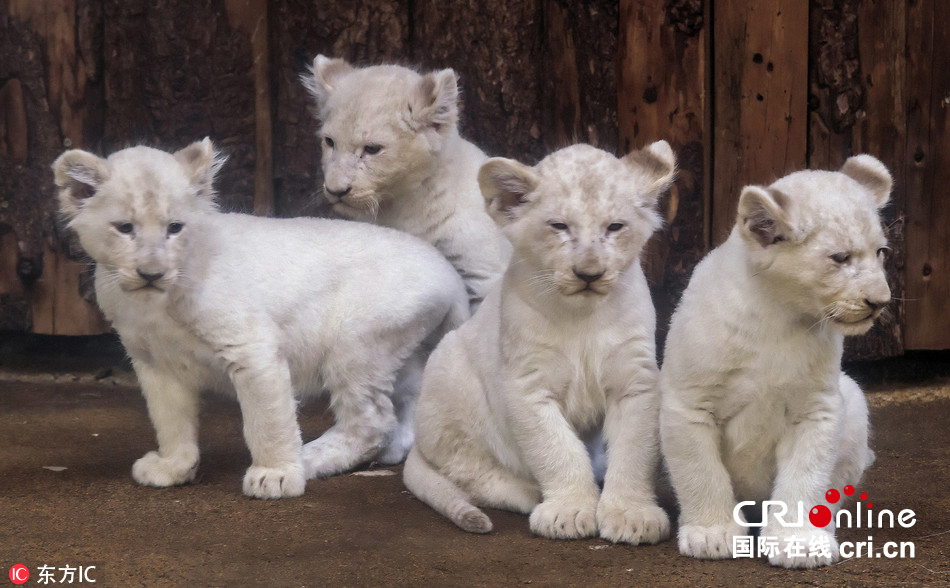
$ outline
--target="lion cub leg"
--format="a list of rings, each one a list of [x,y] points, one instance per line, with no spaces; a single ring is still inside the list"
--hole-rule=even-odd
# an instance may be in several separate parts
[[[563,414],[554,394],[544,383],[527,378],[511,384],[519,388],[510,404],[512,428],[526,464],[541,488],[542,502],[534,508],[529,518],[530,529],[536,534],[550,538],[561,539],[592,537],[598,533],[596,514],[599,492],[587,449]]]
[[[277,353],[256,353],[250,352],[243,361],[232,363],[228,370],[242,411],[245,439],[252,456],[252,464],[245,474],[243,490],[246,495],[258,498],[275,498],[301,496],[305,489],[305,480],[300,455],[302,441],[296,413],[296,401],[294,396],[289,366],[285,360],[279,359]]]
[[[783,501],[786,505],[797,505],[800,500],[808,509],[811,505],[824,503],[824,494],[830,487],[837,457],[835,449],[841,429],[843,400],[837,389],[815,394],[815,398],[791,414],[789,426],[779,439],[776,449],[777,473],[771,500]],[[766,525],[762,528],[761,536],[778,538],[781,549],[768,559],[775,566],[811,568],[832,563],[838,559],[839,554],[833,526],[817,529],[806,516],[802,528],[786,527],[770,516]],[[830,546],[830,557],[808,551],[806,557],[793,557],[794,552],[784,549],[787,544],[797,543],[805,547],[822,542]]]
[[[336,390],[331,396],[330,405],[335,415],[336,423],[318,438],[303,446],[302,457],[307,479],[332,476],[351,469],[374,458],[389,444],[397,425],[394,407],[387,390],[354,386]]]
[[[164,487],[191,482],[195,476],[199,462],[198,433],[198,391],[184,384],[172,374],[158,369],[143,360],[133,360],[133,365],[147,403],[149,415],[155,429],[159,447],[157,451],[151,451],[134,463],[132,470],[133,477],[138,484],[160,487]]]
[[[678,544],[681,554],[702,559],[720,559],[732,557],[733,536],[747,535],[747,530],[733,519],[733,509],[737,503],[731,477],[721,458],[722,431],[711,413],[702,406],[697,407],[681,400],[679,390],[669,389],[664,391],[663,405],[661,410],[660,431],[663,452],[681,510],[679,519]]]
[[[634,544],[647,543],[652,544],[668,538],[670,534],[669,516],[656,503],[654,480],[658,458],[658,430],[659,408],[657,389],[658,370],[652,359],[646,362],[634,384],[622,392],[609,395],[604,424],[604,433],[608,448],[607,468],[602,495],[597,507],[597,521],[601,537],[610,541]]]
[[[415,409],[427,356],[426,352],[421,346],[410,357],[400,370],[397,376],[392,395],[392,401],[397,422],[388,444],[382,451],[377,458],[380,463],[388,465],[398,464],[405,460],[414,442],[414,421]]]

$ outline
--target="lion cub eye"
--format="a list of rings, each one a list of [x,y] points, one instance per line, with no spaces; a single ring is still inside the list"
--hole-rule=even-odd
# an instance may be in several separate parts
[[[123,234],[131,234],[134,229],[134,225],[129,222],[117,222],[113,224],[114,228],[119,232]]]
[[[568,229],[568,225],[562,222],[552,222],[548,224],[554,229],[559,231],[563,231]]]
[[[888,247],[881,247],[876,252],[878,257],[884,257],[889,249]]]
[[[328,136],[323,139],[325,143],[328,147],[333,148],[334,146],[334,142],[332,138]]]
[[[843,264],[850,260],[851,256],[850,252],[841,252],[830,256],[833,261],[839,264]]]
[[[610,232],[615,232],[620,230],[625,226],[623,223],[615,222],[607,226],[607,231]]]
[[[365,154],[373,155],[377,154],[382,150],[382,146],[374,144],[364,146],[363,150]]]
[[[176,222],[168,224],[167,231],[168,234],[176,234],[181,232],[184,226],[184,223]]]

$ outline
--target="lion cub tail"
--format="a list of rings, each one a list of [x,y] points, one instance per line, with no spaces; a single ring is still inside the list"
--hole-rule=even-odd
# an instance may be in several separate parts
[[[418,498],[449,519],[463,530],[474,533],[489,533],[493,528],[490,518],[479,509],[469,502],[469,498],[458,486],[435,470],[420,453],[417,447],[413,447],[406,460],[404,468],[404,484]]]

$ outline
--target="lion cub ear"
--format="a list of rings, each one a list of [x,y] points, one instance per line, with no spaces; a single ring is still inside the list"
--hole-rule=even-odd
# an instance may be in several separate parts
[[[737,222],[743,235],[748,241],[757,243],[764,248],[789,239],[792,232],[789,215],[792,203],[788,196],[777,190],[755,186],[746,186],[740,196],[738,208]]]
[[[415,123],[417,131],[433,130],[442,136],[457,124],[458,114],[458,83],[456,73],[451,69],[444,69],[424,75],[413,90],[409,105],[410,116]]]
[[[300,76],[302,83],[316,101],[318,111],[322,111],[330,96],[336,88],[338,81],[345,75],[353,71],[352,65],[340,58],[330,58],[318,53],[307,72]]]
[[[190,183],[198,188],[197,196],[207,198],[214,198],[213,182],[217,173],[227,158],[215,151],[211,139],[207,137],[202,140],[194,143],[175,153],[174,157],[182,167]]]
[[[845,162],[840,171],[853,179],[870,191],[874,200],[875,205],[879,209],[885,206],[889,200],[893,182],[891,175],[884,164],[872,155],[863,154],[851,157]]]
[[[105,160],[85,151],[76,149],[65,152],[56,159],[52,166],[55,184],[60,189],[59,194],[60,210],[68,218],[74,217],[78,212],[84,201],[94,196],[100,187],[109,178],[108,164]]]
[[[481,166],[478,176],[478,182],[490,215],[499,226],[504,226],[519,218],[521,212],[532,200],[532,195],[538,184],[538,179],[531,168],[511,159],[496,157],[488,160]]]
[[[665,141],[661,140],[651,144],[640,150],[631,152],[621,159],[626,164],[646,177],[646,185],[642,195],[645,199],[645,204],[651,207],[655,206],[660,195],[668,189],[674,179],[676,171],[676,163],[675,156],[670,145]]]

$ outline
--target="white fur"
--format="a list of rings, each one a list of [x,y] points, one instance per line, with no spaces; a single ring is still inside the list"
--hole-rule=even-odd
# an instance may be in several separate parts
[[[877,210],[889,199],[891,177],[881,163],[867,155],[850,158],[840,172],[808,171],[794,173],[765,188],[749,186],[741,194],[737,223],[729,238],[698,265],[671,322],[662,371],[661,433],[663,452],[681,508],[679,543],[681,553],[701,558],[723,558],[732,555],[732,536],[750,534],[733,520],[733,508],[741,500],[784,500],[793,510],[801,500],[805,510],[823,503],[826,490],[857,483],[874,456],[868,446],[868,412],[861,389],[840,370],[843,335],[865,332],[890,298],[880,250],[886,245]],[[826,536],[832,545],[833,557],[789,558],[783,550],[770,563],[787,567],[813,567],[830,563],[839,557],[833,529],[810,527],[806,517],[805,529],[783,528],[772,519],[761,535],[780,537],[780,548],[792,537],[799,537],[806,548],[811,537]]]
[[[66,152],[53,164],[63,212],[96,265],[96,291],[99,304],[119,334],[135,367],[157,436],[159,448],[135,462],[132,475],[141,485],[166,486],[192,481],[198,465],[198,393],[209,388],[235,394],[241,406],[252,463],[244,479],[244,493],[254,497],[276,498],[303,494],[306,477],[334,475],[373,458],[391,464],[403,459],[412,443],[412,411],[424,357],[445,331],[460,324],[469,313],[461,279],[433,247],[404,233],[358,223],[312,219],[272,219],[217,212],[210,183],[220,162],[207,138],[173,155],[145,147],[126,148],[105,159],[77,150]],[[328,389],[337,424],[302,449],[296,411],[298,396]]]
[[[330,59],[318,54],[303,82],[316,100],[321,139],[325,194],[335,211],[349,218],[367,221],[409,232],[435,245],[460,273],[468,290],[473,310],[503,273],[510,255],[510,246],[486,212],[476,179],[479,167],[487,158],[483,152],[460,136],[457,129],[458,107],[457,79],[453,70],[447,69],[422,75],[400,66],[378,66],[355,69],[342,59]]]
[[[669,518],[655,502],[653,475],[658,456],[657,422],[658,402],[654,336],[655,315],[639,256],[646,241],[661,223],[655,209],[659,194],[668,187],[674,172],[674,157],[667,143],[661,142],[621,159],[584,144],[554,152],[532,169],[505,158],[488,160],[478,176],[490,211],[512,242],[515,253],[499,288],[493,289],[472,319],[442,341],[426,366],[417,414],[416,444],[407,459],[403,480],[414,494],[468,532],[489,532],[492,523],[478,505],[530,513],[531,531],[550,538],[572,538],[598,535],[616,542],[655,543],[669,536]],[[601,496],[584,442],[602,431],[607,447],[607,472]],[[588,282],[576,274],[602,277]]]

